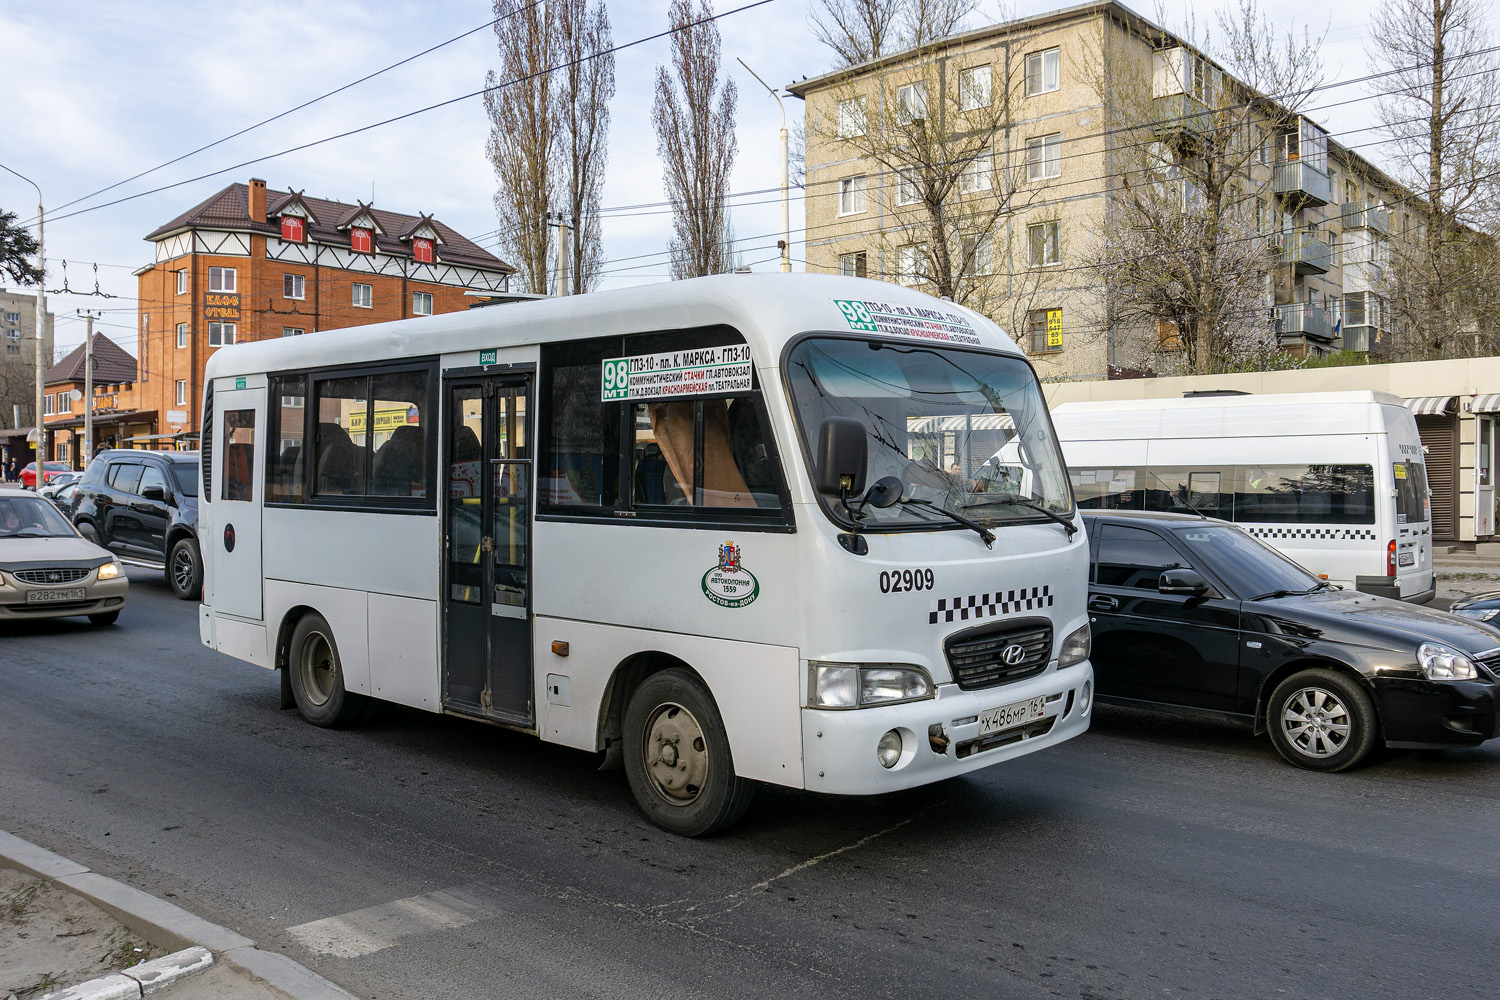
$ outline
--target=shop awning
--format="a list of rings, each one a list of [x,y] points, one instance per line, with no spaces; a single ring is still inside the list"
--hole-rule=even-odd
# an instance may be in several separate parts
[[[1450,406],[1456,397],[1452,395],[1441,396],[1410,398],[1405,400],[1405,404],[1415,416],[1429,416],[1448,415]]]
[[[1500,412],[1500,393],[1479,395],[1472,401],[1471,412],[1476,413],[1495,413]]]

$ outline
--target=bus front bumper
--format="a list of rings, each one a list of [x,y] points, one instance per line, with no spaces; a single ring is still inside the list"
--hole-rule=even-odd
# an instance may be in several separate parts
[[[1091,717],[1093,688],[1092,666],[1086,661],[1062,670],[1052,669],[1023,681],[975,691],[964,691],[951,683],[938,685],[934,699],[883,707],[836,711],[805,708],[802,715],[805,789],[818,792],[855,795],[874,794],[919,786],[969,772],[1055,745],[1086,731]],[[1040,715],[992,732],[981,732],[980,716],[990,710],[1025,703],[1037,698],[1045,699]],[[876,751],[881,738],[893,729],[901,735],[902,750],[894,767],[884,767]]]

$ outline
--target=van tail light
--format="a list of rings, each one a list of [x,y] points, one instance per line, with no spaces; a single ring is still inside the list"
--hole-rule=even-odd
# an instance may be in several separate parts
[[[1388,542],[1387,549],[1387,577],[1395,577],[1397,574],[1397,541],[1393,539]]]

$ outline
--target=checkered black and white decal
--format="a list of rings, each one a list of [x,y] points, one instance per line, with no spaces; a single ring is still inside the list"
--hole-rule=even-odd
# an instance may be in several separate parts
[[[1280,528],[1254,527],[1241,525],[1247,532],[1256,537],[1266,539],[1304,539],[1355,540],[1376,540],[1376,535],[1374,529],[1332,528]]]
[[[1050,590],[1050,585],[950,598],[943,598],[930,602],[929,624],[988,618],[1051,607],[1055,599]]]

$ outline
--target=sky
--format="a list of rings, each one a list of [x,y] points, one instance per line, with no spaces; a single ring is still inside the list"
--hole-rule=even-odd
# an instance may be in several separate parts
[[[495,178],[484,151],[489,128],[481,97],[469,97],[386,126],[252,164],[252,160],[475,92],[497,62],[493,32],[484,29],[333,97],[101,195],[85,197],[485,24],[495,16],[486,0],[302,0],[163,0],[26,4],[0,1],[0,32],[7,58],[6,88],[0,95],[0,162],[40,184],[47,216],[48,289],[68,288],[114,296],[48,295],[60,352],[83,343],[82,309],[104,310],[98,329],[134,354],[136,347],[135,269],[151,261],[153,248],[143,236],[232,182],[262,177],[270,187],[348,202],[360,199],[393,211],[428,213],[493,251]],[[666,38],[620,51],[604,193],[605,288],[668,280],[669,214],[663,207],[629,208],[664,200],[650,114],[655,67],[669,58]],[[811,0],[774,0],[765,6],[720,18],[724,68],[739,85],[738,155],[729,187],[736,193],[775,189],[780,182],[778,102],[735,61],[740,58],[775,87],[832,69],[831,54],[806,28]],[[1290,0],[1261,0],[1273,23],[1325,32],[1324,71],[1328,81],[1364,76],[1371,6],[1365,4],[1311,5]],[[742,262],[757,270],[776,270],[780,219],[778,193],[732,197],[732,224]],[[1312,115],[1340,139],[1381,163],[1371,122],[1362,87],[1350,86],[1314,98]],[[668,0],[611,0],[610,14],[617,46],[665,29]],[[31,223],[37,195],[30,185],[0,171],[0,207]],[[802,203],[792,192],[793,269],[802,270]],[[1064,6],[1063,0],[1021,0],[1012,8],[1022,16]],[[803,104],[784,95],[789,128],[801,131]],[[1167,27],[1181,27],[1186,7],[1167,4]],[[1220,3],[1195,5],[1199,24],[1210,23]],[[996,19],[993,0],[970,19],[975,26]],[[715,10],[723,15],[746,0],[717,0]],[[1158,11],[1143,4],[1130,6],[1155,20]],[[1301,21],[1311,8],[1322,21]]]

